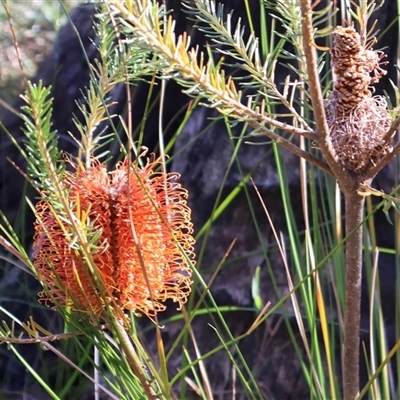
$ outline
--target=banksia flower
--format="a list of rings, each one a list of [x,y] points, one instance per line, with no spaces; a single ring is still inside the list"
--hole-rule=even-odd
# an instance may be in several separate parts
[[[68,305],[74,310],[100,316],[107,304],[151,316],[165,309],[164,301],[171,299],[180,306],[185,302],[190,292],[191,276],[190,263],[194,259],[191,214],[186,202],[188,192],[176,182],[179,174],[154,172],[159,162],[148,162],[144,169],[125,161],[117,165],[114,171],[108,173],[105,166],[95,162],[87,171],[81,166],[73,173],[67,173],[62,182],[75,223],[65,215],[60,216],[48,200],[43,200],[37,204],[33,252],[35,269],[47,290],[41,293],[42,300],[51,300],[63,306]]]
[[[381,68],[383,53],[371,50],[372,41],[367,45],[363,43],[360,36],[353,27],[337,27],[333,33],[331,53],[333,71],[335,75],[334,89],[325,103],[326,114],[333,146],[339,159],[347,169],[358,174],[371,162],[373,163],[386,153],[391,150],[390,143],[383,141],[383,137],[390,127],[391,119],[387,109],[387,104],[384,98],[380,96],[372,96],[371,86],[387,73]]]

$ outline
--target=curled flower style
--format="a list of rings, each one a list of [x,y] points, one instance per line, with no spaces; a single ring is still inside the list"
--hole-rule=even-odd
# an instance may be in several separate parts
[[[154,172],[160,161],[149,161],[142,169],[125,161],[116,166],[114,171],[108,173],[105,166],[95,162],[87,171],[81,166],[73,173],[67,173],[62,183],[68,198],[73,217],[69,219],[67,214],[61,216],[53,209],[50,201],[43,200],[37,204],[33,252],[35,269],[47,290],[41,293],[42,299],[57,302],[62,306],[70,305],[73,311],[81,311],[100,316],[107,304],[151,316],[165,309],[164,303],[168,298],[178,303],[178,308],[185,302],[190,292],[191,278],[191,265],[194,260],[191,212],[187,204],[187,192],[177,181],[179,174]]]
[[[391,124],[391,120],[385,99],[380,96],[372,96],[371,86],[379,81],[387,73],[381,67],[384,53],[372,50],[373,41],[367,44],[363,43],[361,37],[353,27],[339,27],[333,32],[331,53],[333,70],[335,74],[334,88],[325,103],[325,107],[332,143],[338,157],[344,166],[349,170],[359,174],[371,163],[375,163],[379,158],[391,150],[391,144],[383,139]]]

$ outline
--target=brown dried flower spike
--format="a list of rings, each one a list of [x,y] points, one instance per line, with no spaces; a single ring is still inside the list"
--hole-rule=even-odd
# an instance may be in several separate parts
[[[383,53],[371,50],[372,42],[367,45],[361,41],[361,37],[353,27],[339,27],[333,32],[331,54],[333,71],[335,75],[334,89],[325,103],[325,108],[333,146],[339,159],[348,170],[360,174],[369,163],[373,163],[386,153],[391,150],[390,143],[383,141],[383,137],[390,127],[391,119],[387,109],[387,104],[384,98],[380,96],[372,96],[371,85],[377,83],[386,72],[380,66]]]
[[[37,204],[34,243],[34,266],[47,290],[41,293],[42,300],[56,302],[62,306],[70,306],[72,310],[99,316],[107,304],[153,316],[166,308],[163,302],[170,299],[182,306],[190,292],[191,276],[190,260],[194,259],[191,214],[186,202],[188,192],[176,182],[179,174],[154,172],[159,162],[148,162],[144,169],[125,161],[117,165],[116,169],[109,173],[104,165],[96,163],[86,171],[83,166],[77,167],[76,172],[67,174],[62,184],[68,194],[68,201],[77,221],[90,232],[99,234],[96,243],[89,248],[92,262],[88,263],[76,243],[77,237],[71,231],[71,221],[67,221],[56,213],[49,201],[43,200]]]

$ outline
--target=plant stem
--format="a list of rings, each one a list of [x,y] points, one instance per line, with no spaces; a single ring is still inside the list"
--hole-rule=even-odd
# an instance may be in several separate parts
[[[345,247],[346,277],[345,288],[346,293],[345,306],[345,317],[344,340],[342,363],[343,365],[343,380],[344,400],[354,400],[357,396],[359,392],[359,368],[360,322],[361,300],[362,258],[362,226],[359,225],[363,222],[364,206],[364,197],[360,196],[355,191],[345,193],[345,216],[347,241]]]
[[[121,348],[122,352],[126,359],[129,365],[132,369],[139,380],[146,395],[149,400],[155,400],[159,398],[155,393],[153,389],[150,385],[145,375],[142,370],[142,364],[123,325],[121,321],[115,319],[110,321],[110,326],[113,327],[115,333],[118,338],[119,344]],[[107,321],[110,318],[105,317]]]

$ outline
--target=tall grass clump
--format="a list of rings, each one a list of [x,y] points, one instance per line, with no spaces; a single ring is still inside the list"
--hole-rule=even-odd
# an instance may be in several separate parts
[[[259,1],[260,15],[253,15],[246,1],[248,26],[232,12],[227,14],[220,3],[210,0],[182,0],[179,5],[208,44],[204,49],[192,46],[190,32],[177,35],[177,23],[162,2],[147,0],[107,0],[96,4],[95,32],[98,57],[90,66],[90,83],[79,106],[81,116],[72,115],[78,131],[75,153],[67,154],[59,148],[57,132],[51,130],[52,104],[49,87],[25,80],[24,107],[19,111],[24,123],[24,143],[11,139],[26,162],[26,178],[36,191],[37,202],[27,199],[35,218],[32,251],[26,250],[4,216],[0,242],[17,264],[27,267],[41,285],[40,304],[53,307],[60,315],[64,331],[54,332],[31,319],[27,324],[2,308],[8,319],[2,324],[0,340],[18,357],[51,398],[66,398],[66,387],[80,386],[78,375],[90,381],[97,399],[101,392],[118,399],[188,398],[190,392],[207,399],[217,398],[208,366],[216,353],[228,357],[232,370],[232,389],[227,398],[263,399],[268,395],[257,372],[257,363],[251,364],[241,344],[261,331],[273,317],[280,317],[311,399],[393,398],[398,390],[390,363],[398,357],[399,341],[392,349],[388,346],[377,267],[380,253],[394,254],[397,250],[378,247],[374,219],[382,211],[397,222],[398,201],[396,194],[379,191],[371,186],[378,173],[393,160],[400,150],[396,135],[400,120],[389,96],[376,94],[375,87],[391,67],[382,50],[377,50],[374,14],[384,4],[369,0],[342,2],[339,14],[331,2],[303,0]],[[192,193],[180,185],[180,175],[172,170],[179,155],[179,138],[187,123],[203,106],[212,110],[209,130],[219,134],[212,124],[221,122],[229,136],[231,156],[208,219],[194,230],[192,216],[201,210],[190,209]],[[218,220],[233,207],[240,194],[244,196],[258,242],[257,251],[269,273],[274,289],[270,304],[262,291],[264,275],[259,266],[253,269],[251,290],[252,310],[220,306],[213,296],[213,285],[221,271],[245,255],[235,253],[235,239],[208,271],[206,247],[212,245]],[[166,138],[160,117],[157,156],[142,146],[147,115],[141,116],[143,125],[134,130],[131,86],[143,81],[160,88],[160,98],[145,110],[150,115],[151,107],[167,108],[163,100],[168,82],[175,81],[192,101],[176,132]],[[245,172],[239,158],[245,146],[265,146],[265,157],[274,160],[285,233],[276,228],[268,199],[262,196],[255,178],[256,164]],[[51,351],[70,368],[64,378],[43,378],[26,361],[16,345],[37,343]],[[363,264],[366,271],[370,312],[368,349],[360,340],[362,281]],[[196,322],[205,315],[217,342],[204,352]],[[293,198],[290,174],[285,163],[290,153],[298,160],[300,198]],[[126,92],[126,119],[113,114],[113,90],[120,84]],[[255,315],[249,328],[237,333],[228,313],[250,312]],[[272,254],[278,257],[285,274],[285,290],[280,289]],[[69,346],[55,347],[52,341],[69,342],[79,355],[77,363],[68,357]],[[227,192],[229,173],[234,167],[241,179]],[[178,331],[166,349],[163,328]],[[360,365],[366,365],[368,379],[361,388]],[[266,244],[262,232],[268,224],[273,242]],[[263,221],[256,217],[255,207],[262,209]],[[393,84],[393,92],[398,99],[398,88]],[[236,393],[236,382],[240,383],[241,393]],[[239,136],[232,131],[242,125]]]

